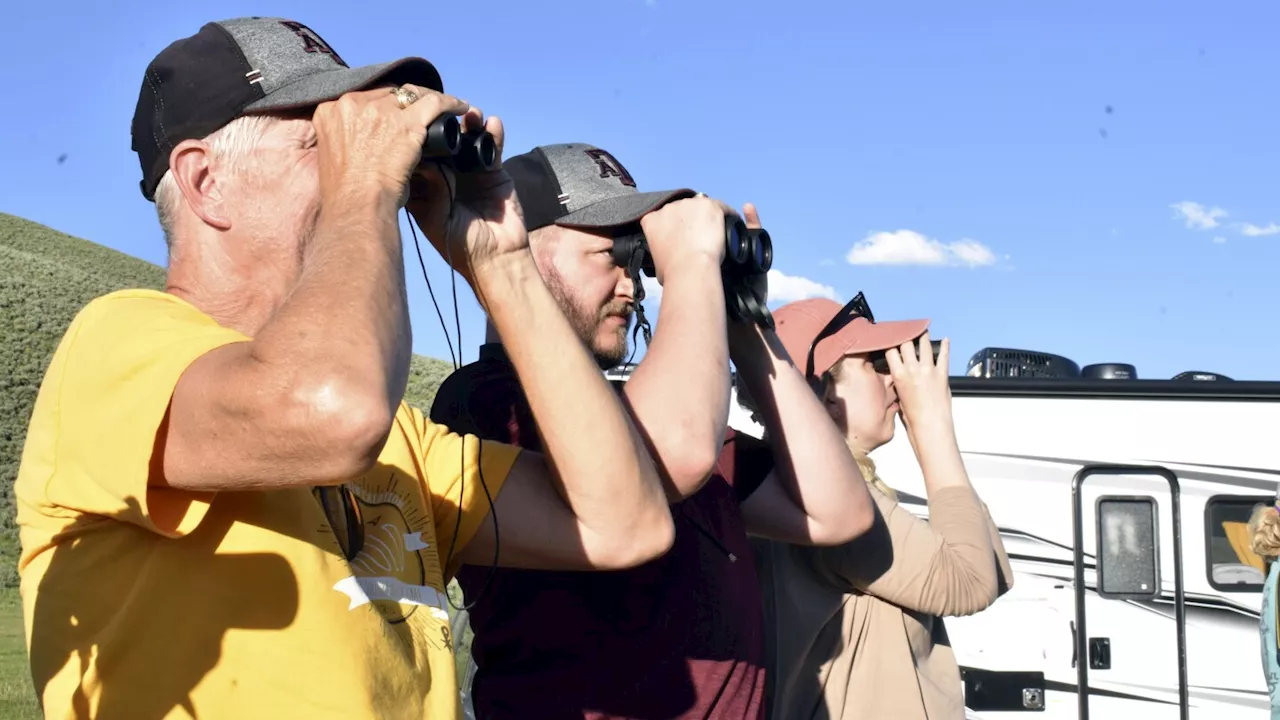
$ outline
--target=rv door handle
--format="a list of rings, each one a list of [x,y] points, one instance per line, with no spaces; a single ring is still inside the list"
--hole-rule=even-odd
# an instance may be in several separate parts
[[[1077,630],[1075,626],[1074,621],[1070,621],[1070,626],[1072,638],[1071,646],[1072,648],[1072,655],[1071,666],[1073,669],[1076,667],[1078,658],[1077,634]]]

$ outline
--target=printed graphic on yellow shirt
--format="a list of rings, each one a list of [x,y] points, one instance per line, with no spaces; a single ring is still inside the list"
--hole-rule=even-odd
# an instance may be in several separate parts
[[[447,598],[437,587],[441,584],[438,560],[435,556],[433,524],[416,501],[402,487],[412,481],[389,469],[384,472],[333,488],[320,488],[316,491],[332,530],[353,574],[335,584],[334,589],[348,596],[350,611],[371,603],[390,624],[402,624],[419,611],[428,612],[437,619],[448,623]]]

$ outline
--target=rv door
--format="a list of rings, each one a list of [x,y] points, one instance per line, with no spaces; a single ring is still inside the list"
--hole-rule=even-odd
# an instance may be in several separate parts
[[[1073,661],[1078,677],[1077,690],[1081,695],[1080,718],[1185,718],[1185,646],[1185,610],[1174,602],[1174,581],[1179,578],[1180,552],[1175,542],[1183,534],[1175,532],[1177,477],[1163,467],[1094,465],[1081,468],[1074,481],[1077,578],[1084,581],[1076,590],[1075,651]]]

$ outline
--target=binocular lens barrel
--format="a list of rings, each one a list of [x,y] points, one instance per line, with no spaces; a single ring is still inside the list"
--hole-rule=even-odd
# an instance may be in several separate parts
[[[462,135],[461,148],[454,158],[455,168],[460,172],[471,172],[477,170],[489,171],[493,168],[496,158],[496,142],[491,134],[484,130],[476,132],[470,132]]]
[[[772,261],[772,248],[770,236],[764,229],[748,229],[742,219],[726,216],[726,258],[730,265],[750,273],[766,272],[770,269]]]
[[[725,216],[725,259],[721,267],[727,312],[734,320],[774,328],[772,316],[765,305],[765,298],[759,295],[751,283],[752,277],[768,272],[772,263],[772,246],[769,234],[761,228],[749,229],[741,218],[734,216]],[[629,276],[639,284],[641,272],[655,278],[656,272],[646,238],[637,223],[627,227],[615,229],[611,251],[615,265],[627,269]],[[464,149],[469,146],[464,138]]]
[[[871,355],[870,359],[873,367],[876,372],[882,374],[888,374],[890,370],[886,355],[886,351],[877,351]],[[937,362],[940,354],[941,344],[941,340],[931,340],[930,344],[933,360]]]
[[[727,282],[733,283],[744,277],[768,272],[772,264],[772,243],[768,232],[761,228],[749,229],[739,217],[727,216],[725,222],[726,257],[722,269]],[[656,274],[644,233],[636,225],[622,229],[614,235],[611,253],[616,264],[620,267],[629,267],[636,252],[640,255],[640,269],[652,278]],[[468,142],[464,136],[464,148],[459,157],[467,152]]]
[[[741,219],[734,216],[725,215],[726,235],[726,259],[734,265],[742,265],[748,262],[750,250],[748,243],[748,233],[746,225]]]
[[[749,237],[750,251],[753,269],[758,272],[766,272],[771,268],[772,260],[772,250],[771,239],[767,231],[762,228],[749,230]]]
[[[484,130],[462,133],[459,120],[454,116],[446,115],[438,118],[428,127],[423,149],[423,156],[428,157],[448,159],[458,172],[471,172],[477,170],[491,170],[496,162],[496,142],[491,134]]]
[[[447,115],[437,119],[428,127],[422,155],[429,157],[450,157],[458,152],[461,138],[460,124],[455,116]]]

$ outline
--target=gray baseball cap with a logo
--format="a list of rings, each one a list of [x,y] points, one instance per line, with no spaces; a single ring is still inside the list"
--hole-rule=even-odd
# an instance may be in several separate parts
[[[169,166],[169,157],[174,147],[183,140],[204,138],[239,117],[256,113],[278,113],[302,110],[381,83],[396,84],[410,83],[443,93],[443,85],[436,67],[419,56],[352,68],[314,30],[295,20],[266,17],[245,17],[205,23],[196,34],[175,41],[160,52],[146,68],[132,124],[133,149],[138,154],[143,176],[140,186],[144,197],[153,201],[155,189]]]
[[[526,153],[503,160],[503,166],[514,182],[517,196],[524,212],[526,229],[530,231],[553,224],[567,227],[606,228],[621,226],[636,222],[645,215],[674,200],[695,196],[695,192],[689,188],[639,193],[632,175],[611,153],[592,145],[579,143],[538,146]]]

